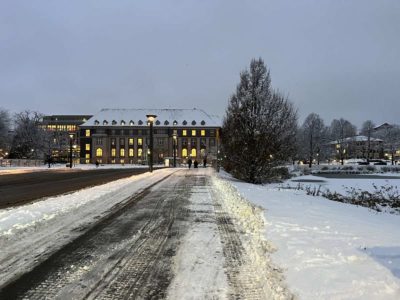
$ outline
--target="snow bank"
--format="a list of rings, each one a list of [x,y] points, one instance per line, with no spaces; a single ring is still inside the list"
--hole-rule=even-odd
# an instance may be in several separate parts
[[[229,182],[213,176],[213,185],[217,194],[224,195],[220,197],[222,208],[225,211],[231,216],[236,226],[242,234],[241,237],[242,243],[245,249],[246,257],[246,263],[240,268],[245,269],[251,269],[253,273],[252,279],[254,279],[253,285],[255,289],[262,288],[264,295],[264,299],[290,299],[293,297],[286,287],[284,281],[283,271],[271,262],[270,255],[275,249],[266,240],[264,234],[265,226],[265,222],[262,208],[252,204],[242,197],[235,187],[230,184]]]

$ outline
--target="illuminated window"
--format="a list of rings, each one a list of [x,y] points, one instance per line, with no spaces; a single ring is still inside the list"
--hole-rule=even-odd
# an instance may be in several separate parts
[[[196,136],[196,130],[192,130],[192,136]]]
[[[86,129],[88,130],[85,130],[85,135],[86,137],[90,137],[90,129]]]
[[[182,130],[182,136],[187,136],[187,130]]]
[[[113,148],[111,150],[111,156],[114,157],[116,156],[116,150],[117,149]]]
[[[121,159],[120,162],[122,164],[124,164],[125,160],[124,162],[124,159]]]
[[[134,143],[134,139],[133,138],[129,138],[129,145],[133,145]]]
[[[90,151],[90,144],[86,144],[85,146],[85,150]]]
[[[133,157],[134,155],[134,150],[135,149],[131,148],[129,150],[129,157]]]
[[[125,150],[126,149],[122,148],[120,150],[120,157],[124,157],[125,155]]]
[[[142,157],[142,150],[140,147],[138,150],[138,157]]]
[[[201,136],[205,136],[205,130],[201,130]]]
[[[196,148],[192,148],[191,151],[191,156],[193,157],[197,157],[197,153]]]
[[[142,138],[138,138],[138,142],[137,140],[139,146],[141,146],[143,143],[143,139]]]
[[[88,159],[90,158],[90,154],[85,154],[85,158]]]
[[[97,148],[96,151],[96,157],[102,157],[103,153],[103,152],[101,148]]]
[[[182,155],[183,159],[185,157],[187,157],[187,150],[188,149],[184,148],[182,150]]]

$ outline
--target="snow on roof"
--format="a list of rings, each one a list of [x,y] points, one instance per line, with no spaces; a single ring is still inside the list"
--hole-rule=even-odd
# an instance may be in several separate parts
[[[83,124],[80,126],[107,126],[111,125],[120,126],[145,126],[147,121],[146,115],[153,114],[157,116],[154,123],[155,126],[172,126],[174,125],[179,126],[202,127],[220,127],[222,123],[220,118],[219,118],[214,115],[210,115],[200,109],[192,108],[194,109],[103,109]]]
[[[358,136],[348,137],[343,140],[342,143],[345,142],[366,142],[368,141],[368,137],[367,136],[359,135]],[[383,140],[371,137],[370,140],[372,142],[383,142]],[[341,143],[337,140],[330,142],[330,144],[336,144]]]

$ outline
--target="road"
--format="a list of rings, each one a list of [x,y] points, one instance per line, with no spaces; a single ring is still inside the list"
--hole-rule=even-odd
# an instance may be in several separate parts
[[[148,170],[144,168],[132,169],[103,169],[90,170],[68,169],[55,169],[47,171],[35,172],[16,174],[6,174],[0,176],[0,209],[18,205],[22,205],[37,199],[45,197],[53,196],[77,190],[83,188],[106,183],[115,180],[147,172]]]
[[[0,289],[0,299],[164,299],[168,297],[172,299],[192,298],[203,299],[273,299],[267,291],[267,280],[281,284],[282,278],[271,273],[268,279],[261,276],[266,269],[276,270],[263,263],[263,257],[256,260],[256,264],[252,264],[249,258],[253,256],[245,242],[251,240],[251,235],[239,227],[232,216],[224,209],[224,203],[229,195],[216,189],[209,174],[202,170],[180,170],[165,177],[113,209],[108,215],[100,219],[95,223],[80,229],[82,234],[50,255],[31,269],[10,281]],[[290,293],[279,287],[283,299],[291,299]],[[263,247],[262,254],[267,255]],[[247,219],[252,217],[247,214]]]

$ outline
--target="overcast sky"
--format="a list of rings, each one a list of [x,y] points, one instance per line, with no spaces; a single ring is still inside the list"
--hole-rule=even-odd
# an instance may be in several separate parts
[[[369,118],[378,124],[383,122],[400,123],[400,0],[336,0],[216,1],[163,0],[157,1],[112,0],[74,1],[30,1],[1,0],[0,5],[0,106],[12,113],[27,109],[49,114],[94,114],[102,108],[201,108],[212,114],[224,115],[227,104],[239,80],[239,73],[248,67],[251,59],[262,57],[270,70],[273,86],[289,96],[299,110],[300,122],[311,112],[318,113],[329,125],[332,119],[342,117],[359,126]]]

